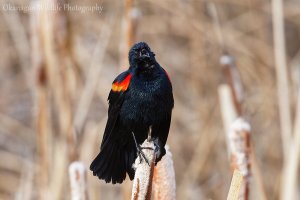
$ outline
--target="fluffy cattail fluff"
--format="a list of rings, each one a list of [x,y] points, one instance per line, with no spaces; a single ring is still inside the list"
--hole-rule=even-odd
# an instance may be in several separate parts
[[[157,165],[156,165],[154,169],[153,182],[154,196],[154,200],[175,200],[176,198],[176,189],[175,174],[173,162],[171,153],[167,144],[165,147],[166,151],[166,154]]]
[[[237,118],[232,124],[231,128],[229,132],[229,143],[231,154],[231,165],[233,169],[233,170],[237,169],[240,171],[244,178],[244,183],[241,189],[240,196],[239,200],[240,199],[248,199],[249,193],[248,188],[250,175],[250,131],[251,129],[249,123],[245,121],[245,120],[241,118]]]
[[[143,158],[141,159],[138,157],[136,158],[134,166],[136,168],[134,181],[133,182],[132,194],[131,199],[134,200],[150,200],[151,198],[152,186],[152,182],[154,166],[154,146],[153,142],[150,142],[146,139],[142,145],[143,151],[145,155],[149,162],[150,166],[148,164]],[[144,149],[146,148],[153,148],[151,149]]]
[[[86,181],[87,183],[86,176],[86,169],[83,163],[81,162],[76,161],[72,163],[71,163],[69,167],[69,171],[71,190],[71,199],[74,200],[86,200],[88,199],[87,186]]]

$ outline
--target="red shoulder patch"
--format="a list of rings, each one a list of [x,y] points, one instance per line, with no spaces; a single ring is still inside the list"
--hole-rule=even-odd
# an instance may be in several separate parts
[[[116,82],[112,84],[112,91],[117,92],[125,91],[127,90],[130,83],[130,82],[132,75],[133,74],[130,74],[126,76],[125,79],[120,82],[116,81]]]

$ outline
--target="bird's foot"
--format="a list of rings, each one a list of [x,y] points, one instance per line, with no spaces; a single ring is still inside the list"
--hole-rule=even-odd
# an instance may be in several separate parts
[[[136,146],[137,152],[140,160],[140,164],[142,162],[142,158],[144,159],[146,163],[150,166],[150,164],[149,160],[146,156],[144,152],[142,151],[143,149],[154,150],[152,147],[143,147],[137,143],[134,133],[132,131],[133,138]]]
[[[162,159],[162,158],[166,153],[166,151],[164,147],[160,147],[160,146],[154,143],[155,145],[154,153],[155,155],[155,161],[154,159],[155,165]]]
[[[153,150],[153,148],[149,147],[141,147],[138,143],[136,148],[137,148],[138,155],[140,160],[140,164],[142,162],[142,158],[144,159],[146,163],[150,166],[150,164],[149,159],[148,159],[143,151],[143,149]]]

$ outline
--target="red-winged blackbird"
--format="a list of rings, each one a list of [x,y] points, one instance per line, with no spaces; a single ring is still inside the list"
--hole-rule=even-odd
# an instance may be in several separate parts
[[[113,81],[112,88],[108,97],[109,105],[108,114],[108,118],[101,145],[100,152],[91,164],[90,168],[95,176],[108,182],[117,183],[121,183],[125,180],[127,172],[131,181],[134,177],[135,172],[132,166],[138,155],[142,154],[140,146],[148,136],[149,127],[151,127],[151,139],[154,142],[156,163],[164,156],[166,152],[164,147],[166,143],[169,131],[172,111],[174,104],[171,82],[166,72],[157,62],[154,54],[145,42],[139,42],[132,47],[129,52],[129,62],[130,66],[128,70],[122,73]]]

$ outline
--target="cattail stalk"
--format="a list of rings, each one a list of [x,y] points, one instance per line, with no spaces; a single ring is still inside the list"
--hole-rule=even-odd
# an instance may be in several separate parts
[[[287,159],[287,161],[284,165],[282,181],[282,187],[281,198],[282,200],[289,199],[295,199],[297,184],[298,170],[299,166],[300,148],[300,88],[298,88],[298,98],[296,115],[294,129],[294,138],[291,142],[290,149]]]
[[[48,196],[49,170],[49,152],[48,141],[50,132],[49,117],[49,107],[47,87],[48,87],[48,80],[45,62],[45,58],[42,50],[43,46],[42,41],[42,36],[41,32],[42,28],[41,17],[42,13],[38,10],[36,10],[31,13],[30,17],[31,33],[31,45],[32,49],[31,54],[32,65],[36,75],[36,92],[35,96],[36,110],[36,121],[37,145],[38,159],[37,157],[38,165],[37,173],[38,191],[38,197],[41,199],[46,199]],[[32,3],[33,6],[37,6],[41,3],[37,1]]]
[[[133,6],[134,2],[133,0],[124,0],[124,16],[122,24],[123,36],[123,37],[120,48],[121,52],[121,66],[122,66],[121,70],[126,70],[128,66],[128,53],[130,48],[136,41],[138,24],[140,16],[141,16],[139,9]]]
[[[240,190],[243,183],[243,175],[239,172],[241,171],[235,170],[233,174],[231,183],[229,191],[227,198],[227,200],[238,200],[239,198]]]
[[[286,159],[289,153],[290,142],[292,133],[291,111],[290,108],[289,86],[288,77],[288,71],[286,57],[285,40],[284,25],[283,8],[283,4],[282,0],[272,0],[272,15],[273,25],[274,55],[276,71],[277,85],[277,90],[279,110],[280,123],[282,143],[283,147],[284,159]]]

